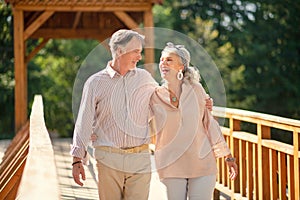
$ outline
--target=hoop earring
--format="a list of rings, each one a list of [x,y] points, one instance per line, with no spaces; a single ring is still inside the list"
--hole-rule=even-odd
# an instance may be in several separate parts
[[[178,80],[182,80],[183,79],[183,75],[182,70],[179,70],[178,74],[177,72],[177,78]]]

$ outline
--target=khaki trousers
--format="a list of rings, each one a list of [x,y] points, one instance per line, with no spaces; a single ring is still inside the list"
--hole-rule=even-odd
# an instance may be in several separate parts
[[[95,148],[95,157],[97,161],[98,173],[98,186],[99,196],[100,200],[148,200],[150,184],[151,174],[151,166],[150,155],[149,150],[145,150],[139,153],[114,153]]]

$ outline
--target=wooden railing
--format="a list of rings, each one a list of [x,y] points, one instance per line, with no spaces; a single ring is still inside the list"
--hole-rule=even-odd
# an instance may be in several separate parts
[[[299,187],[299,165],[300,151],[299,147],[300,141],[299,137],[300,129],[300,121],[281,117],[242,110],[218,107],[214,107],[213,114],[216,118],[224,119],[226,125],[222,129],[223,134],[231,149],[233,156],[237,158],[237,163],[239,167],[239,176],[235,181],[231,181],[228,177],[228,170],[223,158],[217,160],[219,171],[217,178],[215,197],[217,197],[221,192],[227,195],[233,199],[255,199],[264,200],[283,199],[300,200]],[[277,131],[282,132],[286,137],[290,136],[291,139],[290,144],[278,141],[273,138],[273,134]],[[244,127],[251,127],[247,131],[243,130]]]
[[[26,161],[28,153],[29,145],[29,120],[17,133],[9,145],[5,152],[0,165],[0,200],[7,199],[15,199],[17,192],[19,186]]]
[[[58,180],[56,168],[53,149],[49,135],[45,125],[44,117],[43,108],[42,96],[36,94],[32,107],[32,111],[30,117],[30,137],[29,150],[25,167],[20,185],[18,191],[17,199],[37,199],[35,200],[43,199],[47,199],[51,200],[60,199],[59,189],[58,185]]]
[[[60,199],[59,193],[58,182],[53,150],[49,135],[46,128],[44,120],[42,96],[35,96],[29,121],[16,135],[7,149],[0,167],[0,200],[4,199],[33,200],[47,199],[51,200]]]

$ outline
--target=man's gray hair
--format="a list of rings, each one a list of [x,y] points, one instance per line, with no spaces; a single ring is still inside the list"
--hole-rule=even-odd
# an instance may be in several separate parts
[[[124,29],[120,29],[113,34],[110,40],[109,44],[113,59],[114,58],[115,58],[118,47],[123,49],[130,40],[134,37],[136,37],[142,43],[143,47],[145,42],[144,43],[145,36],[138,33],[138,32],[130,30]]]

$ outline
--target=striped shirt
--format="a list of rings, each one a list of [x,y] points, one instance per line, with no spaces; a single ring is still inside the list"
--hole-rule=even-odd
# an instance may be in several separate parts
[[[150,109],[149,105],[151,96],[158,85],[147,70],[136,68],[129,71],[123,76],[110,67],[110,63],[108,63],[106,68],[88,78],[84,86],[82,96],[81,102],[75,126],[73,138],[73,145],[71,151],[71,155],[76,157],[83,158],[85,154],[86,149],[90,142],[90,137],[92,133],[97,134],[97,140],[93,142],[93,146],[109,146],[118,148],[139,146],[140,145],[149,143],[150,139],[148,126]]]

